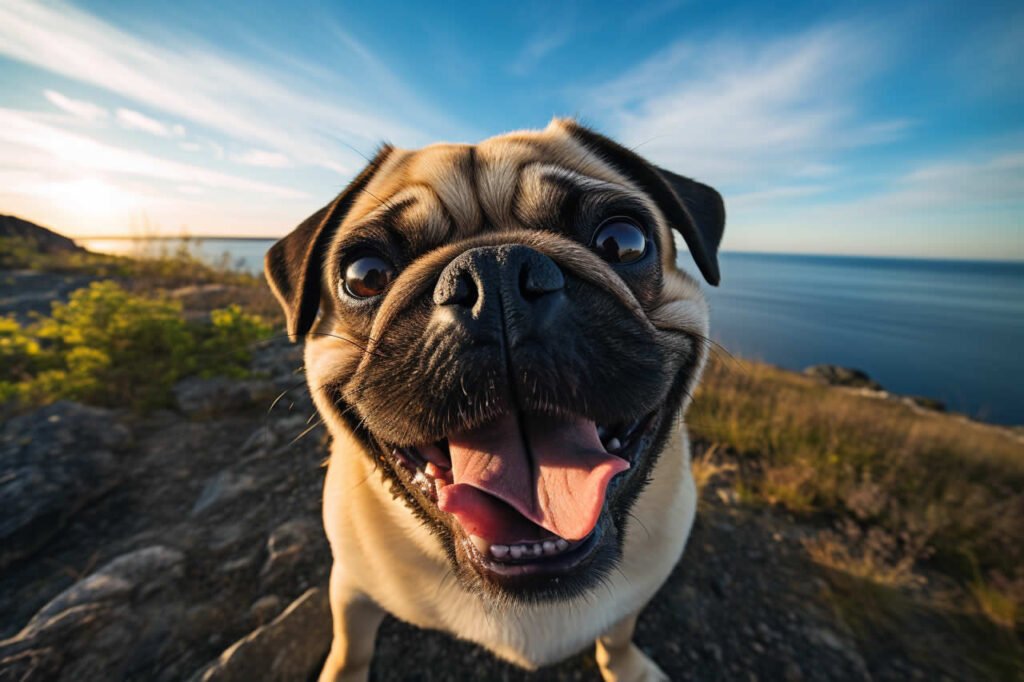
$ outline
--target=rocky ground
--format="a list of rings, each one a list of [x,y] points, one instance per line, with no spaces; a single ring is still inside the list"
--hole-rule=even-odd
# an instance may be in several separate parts
[[[24,270],[2,270],[0,274],[0,314],[12,315],[22,323],[31,322],[32,312],[47,315],[51,312],[51,302],[67,299],[71,292],[86,286],[97,278],[88,275],[68,273],[58,273]]]
[[[325,590],[330,560],[318,516],[326,445],[300,374],[301,350],[279,340],[260,350],[254,362],[255,380],[189,379],[176,387],[177,408],[143,417],[63,402],[11,420],[0,431],[0,548],[0,680],[209,680],[310,679],[329,646],[330,622]],[[777,511],[740,504],[727,474],[714,478],[703,490],[698,520],[683,561],[641,618],[637,640],[675,680],[812,680],[969,678],[972,673],[938,657],[912,660],[897,646],[856,636],[837,613],[829,581],[806,554],[804,541],[821,530]],[[589,650],[562,665],[530,674],[501,663],[477,647],[389,620],[380,631],[372,677],[377,680],[593,680],[597,666]]]

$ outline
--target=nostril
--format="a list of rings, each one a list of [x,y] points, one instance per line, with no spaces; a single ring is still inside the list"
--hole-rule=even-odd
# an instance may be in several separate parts
[[[528,261],[521,266],[518,281],[519,289],[524,300],[531,302],[545,295],[564,288],[564,278],[559,268],[549,260],[532,263]]]
[[[471,307],[476,303],[478,296],[477,288],[475,284],[467,274],[464,273],[457,277],[453,289],[445,302],[447,304],[458,305],[466,307]]]

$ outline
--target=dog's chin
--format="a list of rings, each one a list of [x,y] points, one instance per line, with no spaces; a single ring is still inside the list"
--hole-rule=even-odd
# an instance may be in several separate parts
[[[565,538],[557,532],[563,525],[521,510],[486,491],[469,490],[473,513],[463,512],[461,503],[451,501],[467,485],[458,481],[458,462],[452,462],[452,436],[416,446],[399,448],[376,442],[377,452],[393,482],[396,492],[443,542],[454,571],[463,586],[500,603],[532,602],[573,598],[596,586],[613,570],[621,555],[624,525],[635,498],[646,483],[656,455],[663,444],[677,401],[669,400],[643,417],[601,425],[561,412],[557,414],[506,413],[503,417],[521,425],[535,419],[553,424],[556,431],[566,424],[592,424],[603,452],[590,450],[589,458],[601,469],[599,486],[592,488],[586,521],[571,528]],[[484,439],[498,449],[493,430]],[[575,472],[576,480],[595,472]],[[463,432],[456,438],[466,440]]]

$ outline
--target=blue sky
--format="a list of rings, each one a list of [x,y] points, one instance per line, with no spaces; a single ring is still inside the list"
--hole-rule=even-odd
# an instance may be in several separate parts
[[[0,0],[0,213],[15,213],[73,235],[176,233],[280,236],[342,188],[382,139],[410,148],[440,140],[472,142],[506,130],[542,127],[554,115],[574,115],[669,169],[704,180],[724,193],[729,213],[724,249],[739,250],[1024,260],[1024,13],[1020,2],[824,3],[651,2],[647,3],[449,3],[430,9],[426,3],[248,2],[44,2]]]

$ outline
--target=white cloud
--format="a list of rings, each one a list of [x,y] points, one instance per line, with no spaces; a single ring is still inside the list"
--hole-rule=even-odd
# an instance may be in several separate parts
[[[45,90],[43,93],[47,100],[60,109],[77,117],[91,122],[104,119],[109,115],[106,109],[98,105],[87,101],[74,99],[53,90]]]
[[[286,168],[292,165],[291,161],[285,154],[257,149],[252,149],[234,157],[234,161],[247,165],[269,168]]]
[[[884,189],[854,199],[821,199],[812,203],[780,203],[769,205],[763,201],[734,202],[726,238],[729,249],[786,252],[924,256],[951,258],[983,258],[1024,259],[1024,234],[1019,217],[1024,209],[1024,148],[1017,149],[971,158],[960,156],[923,162],[889,182]]]
[[[202,150],[203,146],[196,142],[180,142],[178,146],[184,151],[193,152],[198,152]]]
[[[445,135],[421,130],[422,121],[444,122],[442,117],[407,92],[389,93],[390,101],[364,104],[351,78],[360,77],[356,70],[332,69],[328,80],[304,84],[301,70],[291,63],[287,74],[274,75],[273,68],[223,57],[208,45],[172,39],[149,42],[64,3],[17,2],[0,4],[0,54],[112,91],[151,108],[226,134],[235,139],[256,142],[312,165],[342,164],[351,174],[364,164],[362,157],[346,145],[369,150],[385,137],[401,144],[421,144]],[[401,110],[401,118],[379,113],[388,110]],[[401,107],[387,106],[400,100]]]
[[[0,143],[7,143],[0,148],[2,158],[24,159],[23,149],[38,153],[33,157],[39,169],[52,171],[55,166],[65,173],[73,169],[86,173],[102,172],[144,177],[215,188],[262,194],[291,199],[305,197],[306,193],[298,190],[230,175],[188,164],[171,161],[138,151],[111,146],[74,133],[68,132],[36,120],[28,113],[0,108]]]
[[[804,34],[763,41],[713,40],[700,45],[684,41],[674,44],[627,73],[586,93],[584,112],[605,124],[618,138],[652,160],[671,169],[743,191],[761,191],[806,175],[809,169],[830,167],[837,152],[861,145],[878,143],[898,137],[910,122],[897,120],[862,123],[857,110],[858,90],[883,56],[871,36],[848,25],[824,27]]]
[[[170,126],[160,121],[133,110],[122,108],[116,110],[116,121],[123,127],[130,130],[137,130],[161,137],[183,136],[185,132],[182,125],[174,125]]]

